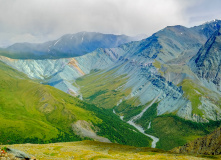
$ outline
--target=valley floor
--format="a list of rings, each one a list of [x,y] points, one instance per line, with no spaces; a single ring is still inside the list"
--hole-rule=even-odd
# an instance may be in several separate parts
[[[163,159],[174,160],[172,159],[189,160],[208,159],[208,157],[195,157],[187,155],[176,154],[172,154],[168,152],[162,150],[151,148],[139,148],[110,143],[104,143],[92,141],[82,141],[78,142],[59,143],[43,144],[23,144],[7,145],[7,147],[17,149],[27,153],[28,154],[37,158],[37,160],[54,159],[52,160],[72,159],[81,160],[114,159],[123,160],[132,159],[147,160],[147,159],[154,160]],[[210,157],[213,158],[221,158],[221,157]]]

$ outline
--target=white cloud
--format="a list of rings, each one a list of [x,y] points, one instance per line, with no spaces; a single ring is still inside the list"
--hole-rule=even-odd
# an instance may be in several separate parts
[[[44,41],[58,38],[60,36],[67,33],[74,33],[82,31],[93,31],[107,33],[134,35],[143,33],[149,35],[169,25],[175,25],[179,24],[184,25],[188,25],[192,23],[191,19],[200,15],[194,11],[194,7],[197,7],[197,2],[201,1],[202,6],[207,1],[203,0],[128,0],[0,0],[0,45],[4,43],[14,43],[17,39],[20,43],[24,38],[24,41],[29,40],[33,42]],[[32,38],[27,38],[27,34],[33,36]],[[202,9],[198,11],[202,12]]]
[[[25,42],[31,42],[38,43],[39,41],[40,40],[36,37],[30,34],[26,33],[27,34],[21,34],[14,36],[10,39],[10,42],[14,43]]]

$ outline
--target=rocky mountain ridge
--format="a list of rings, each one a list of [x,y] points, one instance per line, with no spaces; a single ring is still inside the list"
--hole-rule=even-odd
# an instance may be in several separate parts
[[[203,79],[208,82],[206,83],[209,85],[210,83],[212,87],[215,91],[219,92],[221,91],[220,87],[221,79],[220,81],[221,75],[220,76],[221,59],[221,55],[220,57],[221,50],[220,45],[221,47],[221,33],[220,29],[216,31],[215,32],[208,40],[205,44],[193,58],[191,59],[190,64],[192,70],[196,73],[199,78]]]
[[[142,40],[141,39],[145,37],[143,36],[139,36],[131,37],[124,35],[105,34],[93,32],[78,32],[80,33],[72,34],[68,34],[63,36],[56,40],[43,43],[17,43],[10,46],[4,49],[0,49],[0,55],[8,56],[8,57],[20,59],[51,59],[64,58],[80,56],[91,52],[98,48],[108,48],[117,47],[122,44],[132,41]]]

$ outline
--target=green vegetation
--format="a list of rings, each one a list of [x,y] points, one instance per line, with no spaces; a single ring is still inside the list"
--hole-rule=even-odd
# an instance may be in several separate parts
[[[182,118],[172,115],[163,115],[155,118],[151,121],[151,128],[146,130],[146,133],[153,135],[159,138],[160,140],[157,144],[157,148],[168,150],[178,146],[181,146],[200,137],[204,136],[208,134],[221,125],[221,122],[215,122],[211,121],[210,123],[198,123],[182,119]]]
[[[159,138],[160,140],[157,144],[157,148],[163,149],[165,150],[169,150],[175,147],[184,145],[185,144],[198,138],[206,135],[213,131],[217,127],[221,126],[221,121],[210,121],[210,123],[198,123],[187,120],[185,120],[179,117],[172,114],[167,114],[159,116],[157,116],[157,107],[158,103],[154,103],[151,107],[148,108],[141,118],[136,121],[136,123],[141,125],[142,127],[146,129],[145,132],[149,134],[153,135]],[[149,123],[150,121],[151,123],[151,128],[147,130]]]
[[[61,141],[65,141],[82,140],[79,136],[73,134],[70,125],[72,123],[78,119],[82,119],[87,121],[91,121],[95,123],[100,123],[101,119],[100,121],[96,116],[93,116],[93,113],[85,110],[79,107],[81,103],[76,99],[52,87],[39,84],[28,79],[24,74],[20,73],[13,69],[0,62],[0,86],[1,84],[0,93],[0,108],[1,112],[0,119],[0,143],[22,143],[26,142],[43,143]]]
[[[115,106],[115,111],[119,112],[117,113],[122,112],[126,112],[128,108],[135,107],[139,106],[140,105],[140,101],[138,97],[132,97],[132,98],[125,100],[124,100],[117,106]]]
[[[159,69],[161,68],[161,63],[159,61],[155,60],[153,64],[154,66],[155,67]]]
[[[187,121],[183,119],[176,116],[173,113],[159,116],[157,118],[157,111],[156,107],[152,106],[144,113],[143,117],[136,122],[141,125],[145,128],[147,128],[150,121],[151,121],[151,128],[145,131],[148,133],[160,138],[160,140],[157,144],[157,147],[168,150],[174,147],[183,145],[190,141],[194,140],[194,139],[205,135],[212,131],[219,126],[219,123],[211,122],[207,124],[203,124],[197,123],[191,121]],[[192,114],[196,114],[202,117],[205,113],[198,107],[202,104],[201,102],[203,98],[208,100],[212,103],[220,107],[220,95],[200,85],[200,83],[191,79],[186,78],[185,80],[180,79],[181,83],[177,85],[182,87],[183,92],[184,90],[184,96],[191,102],[192,108]],[[158,69],[162,76],[163,75],[161,70],[164,69],[164,74],[171,73],[180,74],[178,75],[186,74],[193,77],[195,76],[194,74],[187,65],[177,65],[161,64],[157,60],[152,64]]]
[[[4,56],[9,58],[18,59],[28,59],[32,58],[37,59],[37,55],[36,57],[35,55],[31,53],[27,53],[21,52],[23,53],[13,51],[9,51],[5,49],[0,49],[0,56]]]
[[[124,97],[130,94],[130,89],[123,90],[123,86],[127,81],[127,77],[126,75],[116,76],[116,71],[117,73],[118,68],[114,69],[107,72],[100,71],[96,72],[94,71],[89,74],[84,76],[77,79],[76,82],[80,87],[81,89],[80,91],[83,95],[85,101],[95,104],[96,106],[108,109],[112,108]]]
[[[11,58],[17,58],[16,54],[12,52],[10,52],[4,49],[0,49],[0,55],[3,56]]]
[[[64,56],[60,56],[64,54],[63,52],[56,51],[56,56],[55,54],[52,58],[50,55],[46,54],[35,54],[30,51],[29,53],[29,51],[25,52],[15,51],[10,51],[6,49],[0,49],[0,56],[3,56],[14,59],[53,59],[64,58]]]
[[[155,60],[153,64],[153,66],[157,68],[159,73],[162,75],[165,74],[161,71],[161,67],[162,65],[159,61]]]
[[[179,85],[180,86],[182,86],[182,90],[184,91],[184,96],[188,99],[189,99],[192,105],[192,113],[195,114],[202,116],[203,115],[202,111],[198,108],[201,104],[201,98],[203,97],[208,99],[213,102],[219,106],[220,106],[220,96],[218,96],[218,94],[204,87],[199,84],[198,84],[192,80],[188,79],[184,79]]]
[[[137,146],[150,146],[150,141],[152,141],[142,134],[132,130],[136,130],[135,128],[122,121],[110,111],[102,109],[84,102],[61,91],[53,87],[46,85],[44,85],[34,82],[21,73],[0,62],[0,107],[0,143],[6,144],[21,143],[45,143],[63,141],[74,141],[83,140],[79,136],[75,135],[70,125],[78,120],[84,120],[90,122],[99,128],[97,134],[101,136],[106,137],[113,142]]]
[[[115,111],[119,114],[124,116],[124,120],[127,121],[134,116],[139,114],[148,104],[143,105],[139,105],[140,103],[138,98],[134,97],[130,99],[124,100],[124,96],[129,95],[130,91],[122,90],[123,86],[127,80],[126,75],[120,76],[115,75],[116,70],[111,70],[107,72],[100,71],[94,72],[90,74],[78,79],[77,84],[81,87],[81,91],[86,101],[96,104],[100,107],[109,109],[114,106]],[[197,138],[203,136],[207,134],[213,130],[208,129],[203,126],[198,127],[197,123],[191,122],[187,122],[183,119],[179,118],[173,114],[165,115],[161,116],[157,116],[157,107],[158,103],[154,103],[143,115],[141,118],[136,121],[136,123],[141,125],[142,127],[146,129],[146,132],[150,134],[160,138],[160,140],[157,144],[157,147],[168,150],[178,146],[183,145],[188,142]],[[198,108],[201,103],[201,98],[204,97],[214,102],[215,103],[220,101],[216,93],[211,91],[188,79],[186,79],[178,85],[183,87],[182,88],[184,92],[184,96],[191,101],[193,109],[193,114],[203,115],[202,111]],[[165,68],[165,73],[169,72],[180,73],[186,73],[190,75],[192,73],[187,66],[183,66],[175,65],[176,66],[164,65],[162,66],[159,61],[155,61],[154,66],[160,69],[163,67]],[[147,130],[149,123],[151,121],[151,128]],[[121,100],[123,100],[117,107],[116,104]]]
[[[1,151],[7,152],[7,147],[3,147],[2,146]]]
[[[189,155],[179,154],[168,152],[158,149],[154,148],[142,147],[135,147],[123,145],[112,143],[104,143],[93,141],[86,141],[74,142],[63,143],[39,144],[40,145],[33,144],[11,145],[8,147],[17,149],[25,152],[30,155],[32,155],[38,159],[44,160],[51,159],[85,159],[89,160],[96,159],[110,159],[125,160],[130,159],[155,160],[155,159],[159,160],[163,159],[170,160],[180,159],[185,160],[196,160],[204,158],[213,158],[220,159],[221,157],[220,155],[212,156],[197,155],[195,158],[194,155]]]
[[[93,105],[89,105],[91,106],[84,106],[87,110],[95,112],[98,118],[103,120],[102,123],[97,124],[93,124],[97,126],[98,126],[100,130],[99,131],[97,134],[101,136],[104,136],[114,142],[121,144],[125,144],[133,146],[140,146],[144,147],[147,146],[151,146],[151,142],[152,140],[141,133],[136,129],[132,126],[121,120],[120,120],[118,116],[112,113],[112,110],[108,110],[103,108],[99,108]]]
[[[190,101],[192,105],[192,109],[193,109],[192,113],[201,116],[205,114],[198,108],[202,103],[201,104],[202,96],[218,106],[220,106],[221,101],[220,100],[220,96],[216,93],[210,90],[205,87],[201,86],[199,82],[189,79],[185,78],[187,79],[182,80],[181,78],[182,82],[177,86],[182,86],[182,90],[184,91],[184,97],[185,97],[190,100]],[[182,74],[186,74],[194,77],[195,75],[190,69],[187,65],[176,65],[162,64],[158,61],[155,60],[153,64],[155,67],[159,69],[159,71],[161,74],[162,75],[169,73],[174,73],[182,75]],[[164,71],[164,73],[161,71],[163,67]]]
[[[164,69],[166,69],[165,72],[165,74],[170,72],[171,74],[171,72],[174,73],[183,74],[187,74],[193,76],[194,76],[194,74],[187,65],[178,65],[180,64],[175,65],[163,64]]]
[[[192,80],[186,79],[182,82],[182,88],[184,92],[184,96],[188,98],[191,102],[192,106],[192,113],[198,114],[198,115],[202,116],[203,114],[201,110],[197,108],[201,105],[201,103],[200,99],[202,95],[201,96],[201,92],[198,86],[196,86],[196,85]]]
[[[143,116],[139,119],[136,121],[136,123],[141,125],[144,127],[142,128],[147,128],[149,124],[152,120],[157,117],[157,109],[158,103],[153,103],[152,106],[149,107],[146,112],[144,112]]]
[[[131,119],[133,117],[139,114],[140,113],[141,113],[145,106],[144,105],[135,107],[136,106],[130,107],[128,104],[128,107],[124,110],[123,115],[124,113],[124,120],[127,121]]]
[[[116,112],[124,115],[124,120],[127,121],[129,120],[133,117],[137,115],[144,109],[146,105],[149,105],[147,104],[143,105],[139,105],[140,102],[138,102],[139,100],[134,97],[132,98],[131,99],[122,101],[119,105],[114,108]]]

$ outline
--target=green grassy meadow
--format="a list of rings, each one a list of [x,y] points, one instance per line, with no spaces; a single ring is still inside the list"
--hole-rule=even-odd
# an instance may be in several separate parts
[[[83,95],[85,101],[95,104],[96,106],[108,109],[112,108],[124,97],[125,97],[130,94],[131,90],[129,89],[123,90],[123,86],[127,81],[127,74],[118,76],[119,75],[115,74],[117,72],[117,68],[106,72],[100,71],[96,72],[92,72],[92,73],[79,78],[75,82],[80,86],[81,90],[80,90]]]

